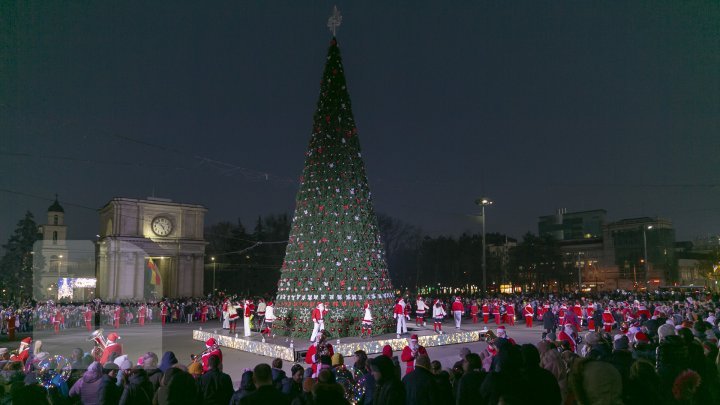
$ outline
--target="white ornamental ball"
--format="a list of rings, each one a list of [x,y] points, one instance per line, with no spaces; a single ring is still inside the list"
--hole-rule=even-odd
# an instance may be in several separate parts
[[[341,141],[344,145],[346,142],[345,138],[342,138]]]

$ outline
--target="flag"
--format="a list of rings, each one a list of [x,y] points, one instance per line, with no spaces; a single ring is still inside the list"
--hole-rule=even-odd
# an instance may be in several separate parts
[[[152,259],[153,258],[149,258],[147,264],[150,271],[150,284],[153,285],[160,285],[161,283],[161,278],[158,267],[157,266]]]

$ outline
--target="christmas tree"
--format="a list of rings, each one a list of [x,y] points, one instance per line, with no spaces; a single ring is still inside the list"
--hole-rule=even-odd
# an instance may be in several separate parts
[[[278,287],[276,302],[276,314],[278,318],[275,328],[279,334],[308,339],[314,327],[310,311],[323,301],[328,312],[325,318],[325,328],[332,337],[359,336],[365,302],[370,304],[374,319],[373,334],[384,333],[393,328],[392,314],[394,295],[387,268],[360,149],[359,141],[337,41],[332,38],[322,78],[312,134],[296,199],[296,207]]]

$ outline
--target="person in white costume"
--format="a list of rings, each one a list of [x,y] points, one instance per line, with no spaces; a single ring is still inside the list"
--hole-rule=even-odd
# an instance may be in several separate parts
[[[325,308],[324,304],[322,302],[318,302],[317,306],[311,313],[311,317],[314,324],[313,332],[310,338],[310,342],[315,342],[315,338],[317,337],[319,331],[324,330],[324,315],[328,312]]]

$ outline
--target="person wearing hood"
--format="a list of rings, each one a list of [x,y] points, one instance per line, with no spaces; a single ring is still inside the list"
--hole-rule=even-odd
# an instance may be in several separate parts
[[[376,387],[373,399],[373,405],[393,405],[405,403],[405,389],[399,378],[395,373],[393,363],[388,357],[381,355],[371,360],[370,363],[372,374],[376,382]]]
[[[70,390],[69,395],[71,398],[76,397],[80,397],[81,404],[88,405],[100,405],[100,390],[102,386],[102,381],[103,373],[102,366],[97,362],[93,362],[88,368],[80,379],[74,384]]]
[[[142,356],[142,367],[146,370],[149,380],[153,386],[153,391],[157,391],[164,373],[158,367],[158,358],[156,354],[152,352],[148,352]]]
[[[588,359],[580,359],[572,368],[569,378],[572,394],[576,403],[581,405],[592,404],[596,404],[619,405],[623,404],[622,397],[623,388],[621,375],[610,363]]]
[[[136,368],[131,368],[126,376],[126,381],[124,389],[119,401],[119,405],[148,405],[152,404],[152,398],[154,397],[154,393],[152,385],[148,379],[146,371],[139,366],[134,367]]]
[[[255,390],[255,386],[253,382],[253,370],[246,369],[242,375],[240,383],[238,390],[234,392],[232,396],[230,401],[230,405],[239,405],[241,400]]]
[[[656,369],[662,381],[665,386],[671,386],[675,379],[681,372],[689,367],[689,363],[688,349],[681,337],[677,335],[674,325],[666,324],[660,326],[658,330],[659,344],[656,350]]]
[[[192,405],[198,402],[195,379],[188,373],[179,368],[173,367],[162,375],[162,379],[153,399],[153,404],[162,405],[172,405],[185,404]]]
[[[178,361],[173,351],[166,351],[163,355],[159,368],[160,371],[164,373],[165,372],[176,364],[178,363]]]
[[[527,387],[528,391],[535,393],[533,397],[533,403],[540,404],[556,405],[561,403],[562,397],[558,381],[550,371],[540,367],[541,359],[538,349],[533,344],[525,344],[521,346],[521,352],[523,360],[523,370],[528,383]]]
[[[113,405],[117,404],[122,393],[122,389],[117,386],[119,367],[114,363],[110,362],[103,365],[102,370],[103,374],[98,394],[99,396],[98,400],[100,405]]]

